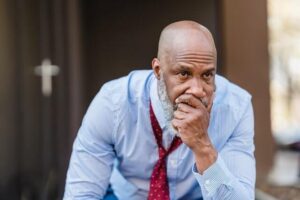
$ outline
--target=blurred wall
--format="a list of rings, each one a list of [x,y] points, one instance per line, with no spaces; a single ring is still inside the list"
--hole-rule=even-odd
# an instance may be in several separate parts
[[[269,67],[267,23],[267,0],[261,0],[243,1],[239,0],[223,0],[221,4],[221,10],[222,16],[220,20],[222,35],[222,54],[224,75],[234,82],[240,85],[249,91],[253,95],[252,99],[254,107],[255,117],[255,136],[257,167],[257,178],[258,182],[265,179],[268,171],[272,164],[274,145],[271,132],[270,111],[269,76]]]

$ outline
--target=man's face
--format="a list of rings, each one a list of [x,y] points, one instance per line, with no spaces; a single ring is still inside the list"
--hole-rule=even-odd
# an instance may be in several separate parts
[[[161,102],[168,121],[172,122],[174,109],[176,106],[176,98],[178,103],[186,103],[193,107],[192,103],[188,103],[187,96],[191,101],[197,99],[202,102],[202,104],[210,110],[212,101],[214,96],[215,86],[216,60],[216,51],[213,40],[209,32],[201,29],[202,28],[185,27],[182,29],[172,29],[168,31],[164,31],[160,39],[158,55],[159,58],[154,58],[152,62],[152,67],[158,80],[158,90]],[[181,101],[186,98],[185,102]],[[182,94],[182,98],[178,99]]]
[[[169,98],[170,103],[175,107],[175,101],[180,95],[184,94],[188,94],[192,95],[202,101],[204,105],[208,103],[213,96],[215,88],[216,59],[214,54],[209,52],[201,51],[179,51],[170,58],[163,61],[156,60],[158,61],[160,66],[160,77],[164,79],[159,81],[164,81],[165,85],[166,92]]]

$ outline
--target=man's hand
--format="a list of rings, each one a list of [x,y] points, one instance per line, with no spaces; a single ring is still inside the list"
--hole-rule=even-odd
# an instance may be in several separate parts
[[[198,171],[201,173],[214,163],[217,158],[217,153],[212,144],[208,136],[208,129],[210,118],[210,113],[213,103],[213,97],[207,101],[196,98],[193,94],[183,94],[176,99],[177,109],[174,113],[174,118],[172,121],[173,126],[177,129],[182,140],[194,153],[195,158]]]

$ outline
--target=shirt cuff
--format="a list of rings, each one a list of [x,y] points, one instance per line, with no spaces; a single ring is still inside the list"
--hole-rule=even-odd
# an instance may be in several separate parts
[[[222,158],[221,158],[219,154],[218,157],[215,163],[210,166],[209,168],[204,171],[202,175],[197,171],[196,164],[193,165],[192,170],[201,188],[202,194],[205,197],[210,197],[214,196],[214,195],[220,186],[223,185],[227,187],[230,191],[232,188],[232,183],[231,185],[232,179],[231,177],[232,175],[225,164]]]

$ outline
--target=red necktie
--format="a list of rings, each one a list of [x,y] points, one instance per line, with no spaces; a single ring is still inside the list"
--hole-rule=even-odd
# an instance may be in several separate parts
[[[165,149],[162,144],[162,131],[157,120],[153,111],[151,103],[150,104],[150,115],[151,123],[154,134],[158,147],[158,149],[159,159],[155,165],[151,176],[150,185],[150,189],[149,193],[148,200],[168,200],[170,199],[169,194],[169,189],[167,175],[166,157],[182,143],[181,139],[180,138],[175,136],[168,150],[165,150]]]

